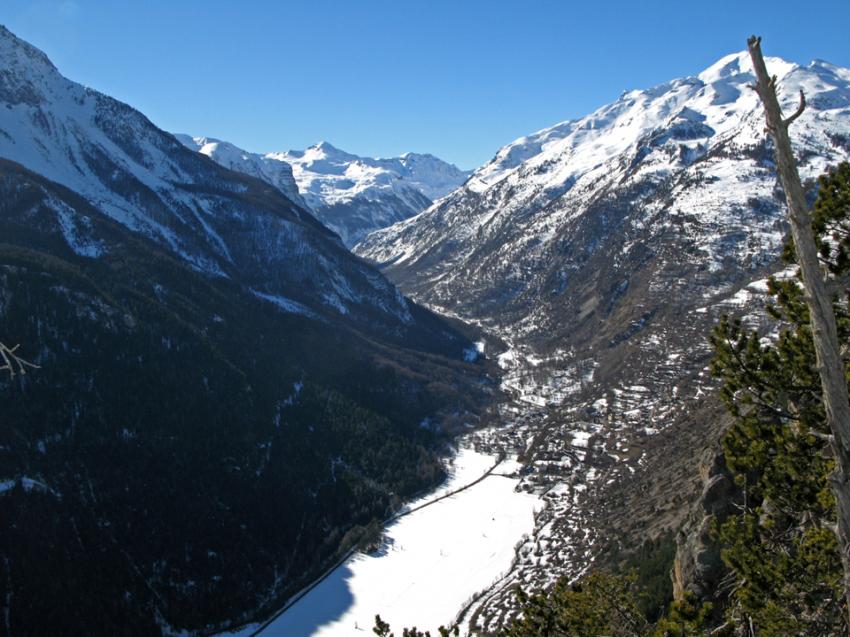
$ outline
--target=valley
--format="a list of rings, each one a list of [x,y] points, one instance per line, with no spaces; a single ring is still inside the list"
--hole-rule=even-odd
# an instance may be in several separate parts
[[[619,555],[635,551],[635,538],[686,545],[690,539],[680,533],[695,511],[718,452],[719,434],[728,424],[708,368],[713,350],[708,338],[723,314],[741,318],[749,329],[764,327],[767,275],[789,276],[778,255],[786,232],[769,143],[765,141],[758,98],[747,86],[753,77],[746,52],[725,57],[700,74],[641,91],[631,91],[591,115],[532,134],[504,147],[459,189],[418,216],[373,233],[355,247],[355,252],[377,264],[405,293],[439,313],[475,323],[485,335],[478,348],[501,365],[501,388],[511,398],[501,408],[502,444],[514,449],[525,467],[518,489],[538,495],[545,503],[510,572],[481,598],[463,624],[472,634],[493,632],[516,612],[515,586],[534,591],[551,586],[558,577],[577,578],[593,564],[615,566]],[[784,104],[789,110],[802,89],[810,104],[793,131],[804,179],[812,180],[850,154],[849,71],[818,61],[806,67],[771,58],[767,64],[780,75]],[[699,580],[680,581],[676,586],[701,586]]]
[[[746,53],[726,55],[699,73],[623,94],[594,112],[518,138],[472,172],[421,152],[380,159],[351,154],[324,141],[301,150],[255,154],[218,139],[167,133],[129,105],[65,78],[44,53],[0,26],[0,334],[14,334],[39,370],[25,378],[0,376],[0,511],[5,527],[0,544],[0,584],[5,632],[85,632],[94,616],[107,634],[132,624],[137,634],[338,637],[370,633],[377,613],[396,628],[459,623],[462,636],[498,635],[521,611],[516,591],[548,590],[559,580],[576,581],[595,568],[619,568],[646,547],[663,555],[664,591],[716,589],[704,553],[706,495],[718,482],[719,439],[730,423],[711,373],[713,327],[729,315],[749,329],[770,329],[769,277],[787,281],[794,273],[779,257],[787,234],[781,189]],[[809,201],[815,201],[818,175],[850,157],[850,70],[819,60],[806,65],[770,57],[786,111],[803,91],[809,103],[792,130]]]
[[[371,631],[376,614],[393,623],[410,623],[424,627],[452,623],[460,608],[468,604],[471,612],[479,595],[507,572],[515,557],[514,546],[532,531],[539,498],[517,490],[519,465],[510,457],[503,460],[491,453],[498,441],[497,432],[482,432],[482,438],[463,444],[452,461],[449,479],[441,489],[407,505],[398,520],[390,523],[376,549],[353,556],[258,633],[262,635],[317,635],[327,637],[351,635],[357,630]]]

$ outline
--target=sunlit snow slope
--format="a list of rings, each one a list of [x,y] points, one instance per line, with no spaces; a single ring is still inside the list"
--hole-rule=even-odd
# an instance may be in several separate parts
[[[597,304],[605,298],[623,294],[638,265],[653,257],[664,258],[662,244],[687,251],[694,270],[707,277],[733,263],[752,268],[774,257],[784,234],[770,146],[765,138],[763,118],[756,94],[748,86],[753,80],[748,55],[728,55],[700,74],[644,90],[625,92],[618,100],[581,119],[565,122],[522,138],[502,148],[490,162],[478,169],[464,186],[417,217],[369,235],[354,251],[384,267],[391,277],[419,299],[467,317],[492,321],[519,333],[545,338],[562,336],[552,308],[578,300],[571,323],[612,310]],[[800,88],[806,92],[809,107],[791,129],[804,178],[815,177],[831,164],[846,158],[850,149],[850,71],[818,60],[805,67],[771,57],[767,67],[778,75],[782,105],[791,112],[796,105]],[[606,267],[599,267],[599,293],[578,288],[587,279],[584,270],[602,252]],[[672,292],[676,284],[661,282],[660,267],[649,284]]]
[[[463,608],[480,591],[490,586],[508,571],[515,557],[514,547],[533,527],[535,509],[541,505],[536,496],[514,490],[519,480],[504,473],[516,470],[516,462],[504,463],[499,471],[464,491],[415,512],[388,527],[383,547],[374,554],[357,554],[337,569],[326,579],[260,633],[269,637],[345,637],[371,631],[376,613],[396,626],[415,625],[424,629],[452,623]],[[464,447],[455,459],[453,476],[443,489],[411,504],[414,508],[435,499],[444,491],[458,489],[480,478],[498,458]]]
[[[340,235],[346,245],[351,246],[371,232],[415,215],[463,184],[469,173],[428,154],[407,153],[397,158],[378,159],[358,156],[341,150],[324,141],[301,151],[274,152],[263,155],[247,152],[226,142],[207,138],[175,135],[181,142],[227,167],[262,179],[279,189],[292,199],[309,207],[324,224]]]

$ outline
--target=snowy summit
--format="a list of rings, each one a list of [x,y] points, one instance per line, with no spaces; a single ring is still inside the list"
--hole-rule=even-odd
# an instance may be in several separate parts
[[[429,154],[406,153],[398,158],[368,158],[345,152],[324,141],[301,151],[272,152],[264,155],[248,152],[226,142],[209,138],[177,134],[177,139],[190,148],[208,156],[225,167],[260,178],[284,192],[287,196],[308,208],[327,226],[339,234],[349,248],[371,232],[412,217],[462,185],[470,173]]]

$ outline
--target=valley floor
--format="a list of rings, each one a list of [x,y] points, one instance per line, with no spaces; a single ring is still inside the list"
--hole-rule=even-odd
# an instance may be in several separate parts
[[[494,453],[477,451],[471,445],[462,447],[453,461],[451,477],[440,489],[409,505],[413,511],[387,527],[383,548],[374,554],[355,554],[261,632],[263,636],[312,637],[347,637],[361,633],[370,635],[376,613],[395,626],[416,625],[424,629],[451,623],[466,604],[509,571],[515,558],[515,546],[534,530],[536,511],[541,508],[541,500],[536,496],[517,490],[519,464],[510,459],[503,460],[490,475],[466,489],[438,501],[434,500],[481,478],[499,459]],[[248,636],[259,627],[253,625],[239,633]],[[419,508],[430,501],[433,505]]]

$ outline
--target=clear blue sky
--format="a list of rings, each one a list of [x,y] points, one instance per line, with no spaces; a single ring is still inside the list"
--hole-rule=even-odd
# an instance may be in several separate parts
[[[217,0],[1,0],[0,23],[45,51],[65,75],[132,104],[166,130],[224,138],[252,151],[298,149],[324,139],[344,149],[363,155],[392,156],[407,151],[430,152],[468,169],[484,163],[501,146],[522,135],[589,112],[617,97],[624,90],[650,86],[679,76],[695,74],[725,54],[745,48],[745,39],[752,31],[763,36],[765,53],[805,63],[816,57],[850,67],[850,0],[820,0],[816,2],[636,1],[591,2],[516,0],[327,1]]]

